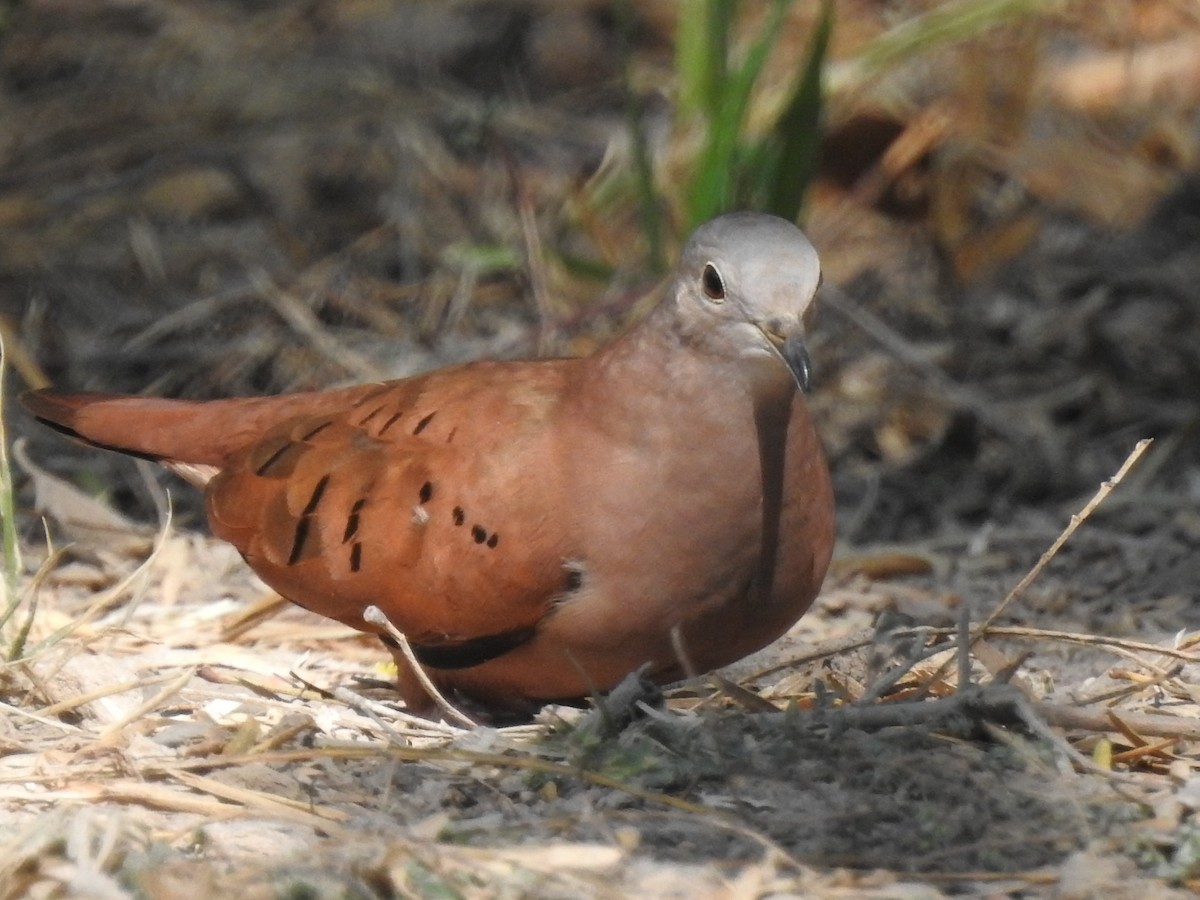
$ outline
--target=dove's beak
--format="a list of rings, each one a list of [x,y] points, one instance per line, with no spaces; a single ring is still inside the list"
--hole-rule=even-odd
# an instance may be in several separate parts
[[[801,330],[796,328],[785,335],[775,328],[769,327],[761,329],[764,336],[783,362],[787,367],[801,391],[807,393],[811,386],[811,360]]]

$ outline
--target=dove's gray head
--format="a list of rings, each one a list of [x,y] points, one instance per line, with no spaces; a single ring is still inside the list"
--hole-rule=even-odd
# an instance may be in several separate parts
[[[808,390],[811,366],[803,340],[806,315],[811,307],[821,276],[818,254],[801,231],[787,220],[766,214],[739,212],[720,216],[698,227],[684,248],[677,270],[674,297],[679,326],[687,337],[737,358],[772,358],[787,366],[800,389]]]

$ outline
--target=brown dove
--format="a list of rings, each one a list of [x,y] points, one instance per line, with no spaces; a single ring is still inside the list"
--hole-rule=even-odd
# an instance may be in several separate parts
[[[829,471],[805,401],[810,365],[803,337],[821,275],[817,253],[799,229],[782,218],[733,212],[697,228],[659,305],[626,334],[588,358],[468,363],[396,381],[271,397],[195,402],[116,395],[32,392],[21,399],[37,419],[94,445],[154,460],[205,486],[208,518],[214,535],[233,544],[265,582],[295,604],[384,638],[398,660],[400,689],[411,709],[428,710],[429,697],[382,626],[364,621],[364,609],[374,604],[403,634],[433,684],[499,709],[522,710],[611,688],[639,666],[660,683],[728,664],[770,643],[806,612],[823,581],[834,541],[834,509]]]

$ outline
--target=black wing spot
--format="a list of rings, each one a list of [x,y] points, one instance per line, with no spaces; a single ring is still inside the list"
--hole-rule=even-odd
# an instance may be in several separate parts
[[[465,519],[465,512],[461,506],[455,506],[452,512],[453,520],[455,526],[463,526]]]
[[[425,504],[431,499],[433,492],[433,484],[429,481],[425,481],[421,487],[419,493],[419,500],[421,504]]]
[[[309,534],[312,518],[319,504],[331,477],[326,473],[316,484],[308,502],[296,524],[292,546],[287,563],[290,566],[296,564],[303,556],[305,544]]]
[[[376,416],[383,411],[384,406],[379,406],[374,409],[358,422],[358,427],[364,427]]]
[[[494,549],[498,544],[498,534],[494,532],[488,537],[486,542],[486,546]]]
[[[309,501],[302,513],[302,517],[309,517],[314,513],[318,505],[330,479],[330,475],[326,474],[319,480],[315,486]]]
[[[471,530],[471,533],[475,543],[480,544],[484,543],[488,538],[487,532],[481,525],[474,525]]]
[[[255,474],[259,476],[264,476],[268,475],[270,469],[283,458],[286,453],[295,445],[289,441],[282,444],[272,453],[268,456],[266,460],[255,469]]]
[[[402,411],[395,413],[389,417],[381,427],[378,434],[381,436],[403,417],[404,413]]]
[[[350,568],[352,572],[359,572],[361,567],[362,547],[361,542],[356,542],[351,546],[350,561]]]
[[[366,502],[366,498],[359,498],[353,505],[347,519],[347,523],[342,542],[345,543],[351,540],[357,532],[360,522],[360,513]]]
[[[300,441],[308,441],[310,440],[333,424],[332,420],[330,420],[322,423],[301,436]]]
[[[436,411],[434,411],[419,420],[412,433],[414,436],[418,435],[429,425],[436,415]]]
[[[565,591],[569,593],[579,590],[583,582],[583,574],[581,570],[575,569],[568,569],[565,585]]]
[[[308,535],[311,520],[308,516],[304,516],[297,521],[292,548],[287,563],[289,566],[293,565],[300,559],[303,552],[304,545]]]

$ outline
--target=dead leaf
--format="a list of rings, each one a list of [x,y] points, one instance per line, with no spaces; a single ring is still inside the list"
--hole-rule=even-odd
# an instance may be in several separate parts
[[[51,519],[59,525],[71,540],[87,545],[96,545],[128,555],[145,554],[152,544],[152,532],[122,515],[104,503],[88,495],[70,483],[48,472],[31,461],[26,450],[27,442],[23,437],[15,441],[12,448],[15,461],[33,482],[35,495],[34,508],[36,512]]]

